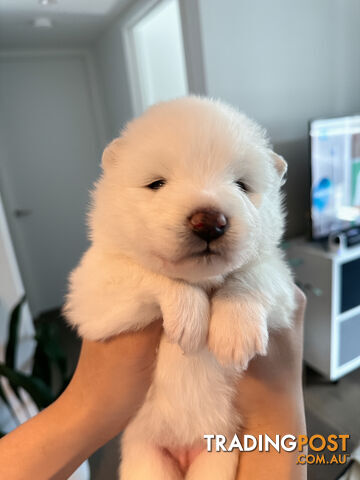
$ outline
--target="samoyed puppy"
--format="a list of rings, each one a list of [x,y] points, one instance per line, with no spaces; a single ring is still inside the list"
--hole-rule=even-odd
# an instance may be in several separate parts
[[[121,480],[234,480],[238,461],[238,452],[207,452],[205,434],[222,434],[231,439],[238,430],[240,418],[233,406],[236,381],[253,356],[266,354],[269,330],[290,326],[294,303],[291,275],[279,248],[284,222],[280,190],[286,168],[286,162],[271,150],[264,131],[256,123],[226,104],[210,99],[191,96],[159,104],[150,108],[139,118],[129,123],[121,135],[106,147],[102,160],[103,174],[95,186],[89,221],[92,244],[72,273],[65,310],[67,317],[82,337],[93,340],[102,340],[122,332],[141,329],[162,316],[164,332],[160,343],[153,381],[144,403],[124,432],[122,446]],[[198,453],[185,475],[171,453],[197,450]]]

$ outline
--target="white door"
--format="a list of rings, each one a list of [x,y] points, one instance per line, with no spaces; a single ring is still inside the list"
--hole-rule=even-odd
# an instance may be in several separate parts
[[[0,58],[0,129],[3,137],[0,152],[0,166],[1,188],[11,231],[26,291],[33,314],[61,305],[66,288],[66,280],[69,272],[75,265],[87,245],[86,234],[86,214],[89,188],[98,175],[100,147],[86,65],[83,55],[26,57]]]

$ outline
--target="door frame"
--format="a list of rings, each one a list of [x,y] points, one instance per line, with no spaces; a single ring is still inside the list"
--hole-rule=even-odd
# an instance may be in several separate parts
[[[179,7],[181,28],[182,32],[186,74],[188,91],[191,94],[206,95],[206,88],[201,35],[200,15],[199,11],[198,2],[193,0],[177,0]],[[121,28],[125,54],[127,75],[130,92],[133,115],[138,117],[143,111],[143,106],[136,55],[135,45],[132,30],[135,24],[151,11],[151,10],[167,0],[138,0],[122,17],[122,23]]]

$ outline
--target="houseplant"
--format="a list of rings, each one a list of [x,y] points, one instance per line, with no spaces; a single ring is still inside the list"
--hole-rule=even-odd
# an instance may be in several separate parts
[[[4,361],[0,363],[0,375],[5,381],[0,381],[0,397],[14,420],[15,424],[19,424],[49,405],[64,391],[72,376],[72,372],[68,373],[68,364],[65,352],[62,346],[59,323],[49,319],[46,313],[38,316],[33,322],[35,331],[34,337],[35,345],[31,373],[25,373],[19,369],[16,362],[17,354],[20,344],[20,334],[19,336],[22,308],[27,300],[24,295],[10,313],[7,343],[6,342]],[[88,480],[90,476],[88,463],[86,460],[70,478],[74,480]],[[7,433],[0,431],[0,437]]]

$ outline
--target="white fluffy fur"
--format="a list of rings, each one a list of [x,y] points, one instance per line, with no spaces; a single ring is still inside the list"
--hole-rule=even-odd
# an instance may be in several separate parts
[[[141,329],[162,315],[164,328],[153,382],[145,402],[123,435],[121,480],[173,480],[183,478],[173,461],[163,453],[163,448],[191,448],[203,444],[203,434],[215,433],[233,436],[240,422],[232,406],[235,379],[255,354],[266,354],[269,329],[290,326],[294,303],[291,277],[278,246],[283,230],[280,187],[286,163],[272,152],[262,129],[244,115],[218,101],[195,97],[188,97],[156,105],[128,125],[123,134],[106,148],[103,158],[103,173],[94,191],[90,222],[92,244],[71,276],[66,308],[67,317],[83,337],[100,340],[124,331]],[[193,256],[204,249],[206,243],[190,231],[187,219],[193,211],[210,207],[223,212],[231,222],[228,231],[211,244],[218,254],[210,257]],[[195,460],[186,476],[188,480],[230,480],[235,477],[237,454],[208,453],[204,450]],[[144,186],[162,177],[167,183],[155,192]],[[243,191],[234,183],[240,179],[250,187],[249,194]]]

